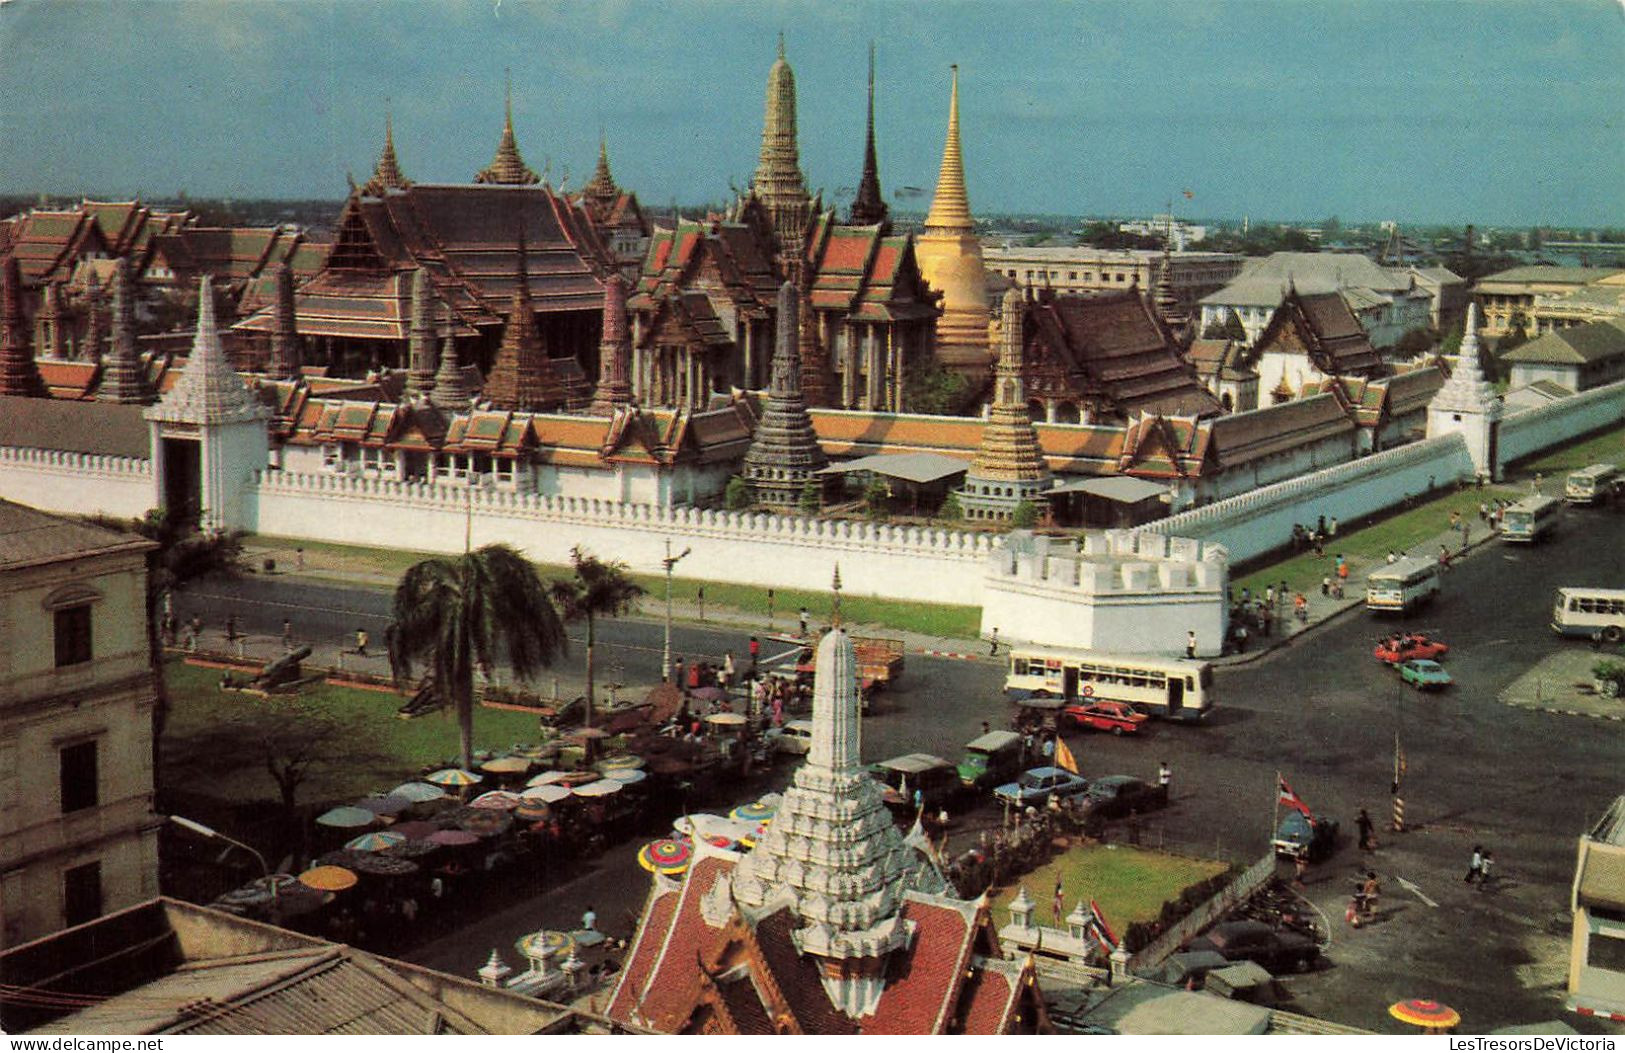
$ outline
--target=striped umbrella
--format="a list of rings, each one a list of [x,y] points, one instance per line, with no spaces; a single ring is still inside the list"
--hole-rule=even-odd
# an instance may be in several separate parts
[[[551,816],[551,809],[546,802],[532,799],[523,801],[512,813],[517,819],[528,822],[538,822],[546,820]]]
[[[478,836],[463,830],[448,830],[437,831],[427,836],[424,840],[433,844],[450,847],[465,846],[475,844],[480,840]]]
[[[470,802],[469,807],[474,808],[501,811],[513,810],[520,802],[519,795],[510,791],[494,790],[480,795]]]
[[[617,754],[606,758],[598,762],[597,766],[600,771],[607,772],[616,769],[635,769],[645,767],[645,762],[643,758],[634,754]]]
[[[529,788],[519,795],[521,802],[532,802],[545,804],[552,803],[565,799],[571,795],[570,790],[564,786],[554,785],[544,785]]]
[[[378,831],[364,834],[347,842],[344,846],[346,850],[361,852],[377,852],[401,843],[406,840],[405,836],[399,833],[391,831]]]
[[[574,773],[556,770],[549,770],[532,777],[527,782],[527,787],[533,787],[561,783],[569,779]]]
[[[329,892],[341,891],[356,886],[359,877],[352,871],[339,866],[319,866],[306,871],[299,876],[299,881],[306,886],[318,891]]]
[[[421,803],[440,799],[446,796],[445,791],[438,786],[425,782],[406,782],[390,791],[387,796],[394,797],[402,797],[415,803]]]
[[[638,861],[643,868],[649,871],[674,876],[681,874],[687,869],[693,853],[692,847],[687,841],[676,839],[660,839],[644,845],[638,852]]]
[[[1389,1012],[1392,1017],[1402,1022],[1423,1028],[1430,1032],[1438,1032],[1453,1028],[1460,1023],[1460,1014],[1450,1007],[1432,1000],[1422,999],[1412,999],[1390,1005]]]
[[[647,776],[645,772],[636,768],[616,768],[607,770],[604,774],[606,779],[615,781],[625,785],[631,785],[644,781]]]
[[[482,777],[475,773],[459,768],[450,768],[437,771],[425,777],[425,781],[441,786],[464,787],[475,785],[482,781]]]
[[[569,949],[573,942],[568,934],[551,930],[542,930],[522,937],[515,942],[515,950],[528,959],[537,959],[551,957]]]
[[[480,765],[482,771],[494,774],[516,774],[528,771],[532,765],[532,761],[526,758],[511,756],[503,756],[486,762]]]
[[[754,802],[736,807],[730,811],[729,817],[743,822],[760,824],[770,820],[776,815],[777,808],[776,804],[772,804],[759,800]]]

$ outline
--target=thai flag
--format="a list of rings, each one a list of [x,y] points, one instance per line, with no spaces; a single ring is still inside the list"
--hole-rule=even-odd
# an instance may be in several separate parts
[[[1091,916],[1088,923],[1088,930],[1095,940],[1100,943],[1105,950],[1109,952],[1115,949],[1117,945],[1117,939],[1107,923],[1097,902],[1091,899],[1089,904]]]
[[[1309,807],[1290,787],[1284,778],[1278,774],[1279,790],[1278,803],[1283,806],[1297,810],[1307,818],[1313,820],[1313,815]]]

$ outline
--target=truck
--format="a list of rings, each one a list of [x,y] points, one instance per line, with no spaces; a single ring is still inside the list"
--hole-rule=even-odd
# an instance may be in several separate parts
[[[905,664],[903,640],[893,638],[853,636],[852,640],[856,654],[860,689],[866,696],[896,683],[903,675]],[[815,673],[816,647],[806,647],[798,658],[795,668],[799,675],[810,677]]]

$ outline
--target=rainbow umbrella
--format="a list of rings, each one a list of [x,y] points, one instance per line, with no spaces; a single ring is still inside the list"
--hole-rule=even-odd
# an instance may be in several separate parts
[[[544,785],[529,788],[519,795],[522,807],[528,802],[547,804],[562,800],[570,796],[571,792],[567,787],[556,785]]]
[[[638,861],[643,868],[649,871],[674,876],[681,874],[687,869],[693,852],[692,847],[687,841],[675,839],[660,839],[644,845],[638,852]]]
[[[358,807],[340,806],[329,810],[316,818],[315,822],[320,825],[337,828],[355,828],[368,826],[375,822],[377,817],[373,812]]]
[[[605,771],[605,778],[626,785],[631,785],[644,781],[647,776],[645,772],[636,768],[616,768]]]
[[[759,824],[770,820],[776,815],[777,805],[758,800],[754,802],[736,807],[730,811],[729,817],[743,822]]]
[[[307,870],[299,876],[299,881],[304,885],[315,890],[325,892],[338,892],[357,885],[358,877],[354,872],[343,867],[324,865]]]
[[[520,802],[520,795],[509,791],[495,790],[480,795],[470,802],[469,807],[489,810],[502,811],[513,810]]]
[[[446,796],[445,791],[438,786],[425,782],[406,782],[388,792],[388,797],[402,797],[414,803],[421,803],[441,799]]]
[[[547,803],[533,799],[524,801],[514,810],[513,815],[518,819],[529,822],[538,822],[548,819],[551,814],[551,810]]]
[[[344,849],[357,852],[377,852],[401,843],[406,840],[405,836],[399,833],[391,831],[379,831],[365,834],[353,839],[345,844]]]
[[[1395,1003],[1389,1007],[1389,1014],[1399,1021],[1419,1027],[1431,1032],[1439,1032],[1453,1028],[1460,1023],[1460,1014],[1455,1010],[1436,1001],[1424,999],[1413,999]]]
[[[615,769],[638,769],[646,766],[643,758],[634,754],[618,754],[605,758],[598,762],[597,766],[601,771],[608,772]]]
[[[425,777],[425,781],[441,786],[464,787],[475,785],[482,781],[482,777],[475,773],[459,768],[450,768],[437,771]]]

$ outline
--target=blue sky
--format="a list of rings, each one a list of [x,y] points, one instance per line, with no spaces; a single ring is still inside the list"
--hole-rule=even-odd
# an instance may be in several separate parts
[[[1625,223],[1625,25],[1619,0],[1061,0],[742,2],[731,0],[482,0],[15,0],[0,4],[0,191],[258,197],[343,196],[347,170],[364,180],[378,157],[385,111],[392,113],[403,170],[416,181],[466,181],[489,160],[501,129],[504,69],[512,68],[516,129],[526,161],[575,187],[591,172],[600,128],[607,134],[616,178],[649,202],[718,200],[747,183],[758,153],[765,77],[781,29],[797,76],[802,165],[811,185],[838,199],[856,182],[861,157],[867,41],[878,45],[877,115],[882,183],[895,204],[897,187],[933,188],[946,120],[949,63],[960,64],[963,140],[973,210],[1114,214],[1148,213],[1188,187],[1196,196],[1178,207],[1189,215],[1524,225]]]

